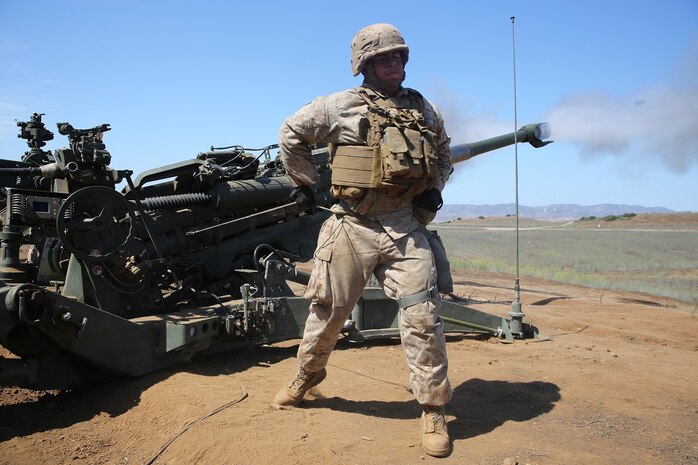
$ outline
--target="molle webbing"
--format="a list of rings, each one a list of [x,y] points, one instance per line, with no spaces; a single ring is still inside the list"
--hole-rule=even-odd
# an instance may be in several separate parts
[[[340,186],[349,186],[367,188],[376,187],[380,182],[380,178],[374,174],[379,170],[375,170],[375,163],[380,163],[380,158],[376,155],[373,147],[361,146],[336,146],[334,150],[332,161],[332,184]]]
[[[370,129],[367,135],[367,146],[353,145],[338,145],[331,148],[332,184],[339,193],[342,186],[362,188],[400,189],[411,186],[427,185],[436,175],[436,159],[433,135],[425,123],[422,114],[424,108],[396,108],[386,99],[370,89],[360,87],[358,94],[368,107],[367,117]]]

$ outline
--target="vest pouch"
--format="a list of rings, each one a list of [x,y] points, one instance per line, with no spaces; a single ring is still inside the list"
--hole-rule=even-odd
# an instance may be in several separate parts
[[[381,156],[383,164],[383,178],[389,180],[394,178],[403,177],[409,174],[410,168],[407,158],[408,147],[405,139],[398,127],[390,126],[385,129],[382,141],[380,145],[381,149]]]
[[[379,178],[381,174],[375,174],[374,164],[377,157],[376,151],[373,147],[357,146],[345,146],[341,145],[334,148],[332,157],[331,166],[332,171],[331,178],[332,185],[339,186],[351,186],[361,188],[369,188],[374,186],[375,182],[375,178]]]
[[[425,158],[423,148],[422,134],[418,131],[411,129],[404,129],[404,133],[407,140],[408,150],[407,156],[409,165],[409,172],[405,177],[414,178],[420,178],[424,176],[425,172]]]
[[[438,168],[437,167],[438,157],[436,148],[428,138],[422,138],[422,145],[424,156],[424,165],[427,176],[431,178],[436,177]]]

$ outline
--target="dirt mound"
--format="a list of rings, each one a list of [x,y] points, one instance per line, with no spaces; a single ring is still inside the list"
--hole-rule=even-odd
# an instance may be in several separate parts
[[[696,309],[679,302],[656,302],[644,295],[603,291],[526,279],[522,281],[522,301],[527,320],[539,327],[542,339],[503,344],[494,338],[472,335],[449,335],[450,376],[455,395],[447,409],[453,452],[445,460],[426,457],[419,444],[419,408],[407,388],[408,373],[398,341],[375,342],[358,346],[341,342],[330,360],[327,379],[297,408],[279,410],[270,403],[281,382],[294,374],[296,341],[202,358],[191,364],[134,379],[109,380],[85,385],[67,392],[36,392],[10,388],[0,389],[0,464],[264,464],[407,464],[431,462],[445,464],[698,464],[696,421],[698,410],[698,354]],[[507,276],[491,274],[461,280],[455,292],[468,297],[476,286],[478,299],[472,307],[504,315],[511,309],[505,298],[513,281]]]

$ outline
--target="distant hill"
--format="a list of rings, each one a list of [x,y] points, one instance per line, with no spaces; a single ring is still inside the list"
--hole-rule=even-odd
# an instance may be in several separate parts
[[[575,204],[557,204],[539,207],[531,207],[519,205],[519,217],[554,220],[571,220],[591,216],[602,217],[610,215],[621,215],[627,213],[672,213],[676,211],[663,207],[647,207],[636,205],[604,204],[584,206]],[[437,215],[435,221],[440,222],[461,219],[481,217],[502,217],[515,215],[516,209],[514,202],[507,204],[483,205],[456,204],[452,205],[444,205]]]

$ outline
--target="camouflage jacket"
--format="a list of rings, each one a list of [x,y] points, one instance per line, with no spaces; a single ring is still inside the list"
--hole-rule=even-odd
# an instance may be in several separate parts
[[[294,185],[310,185],[318,181],[318,174],[308,145],[316,143],[330,143],[340,145],[366,145],[369,128],[367,103],[358,95],[359,87],[317,98],[300,109],[286,120],[279,131],[280,156]],[[395,238],[399,238],[420,226],[412,214],[412,195],[389,194],[381,189],[369,189],[363,197],[357,200],[348,200],[341,202],[338,208],[368,216],[377,221]],[[410,108],[423,110],[423,115],[429,129],[437,135],[438,171],[434,184],[437,189],[442,190],[452,169],[449,139],[444,128],[443,120],[437,109],[416,91],[402,87],[395,96],[388,98],[389,103],[397,108]],[[370,88],[380,94],[378,90],[364,82],[361,86]]]

